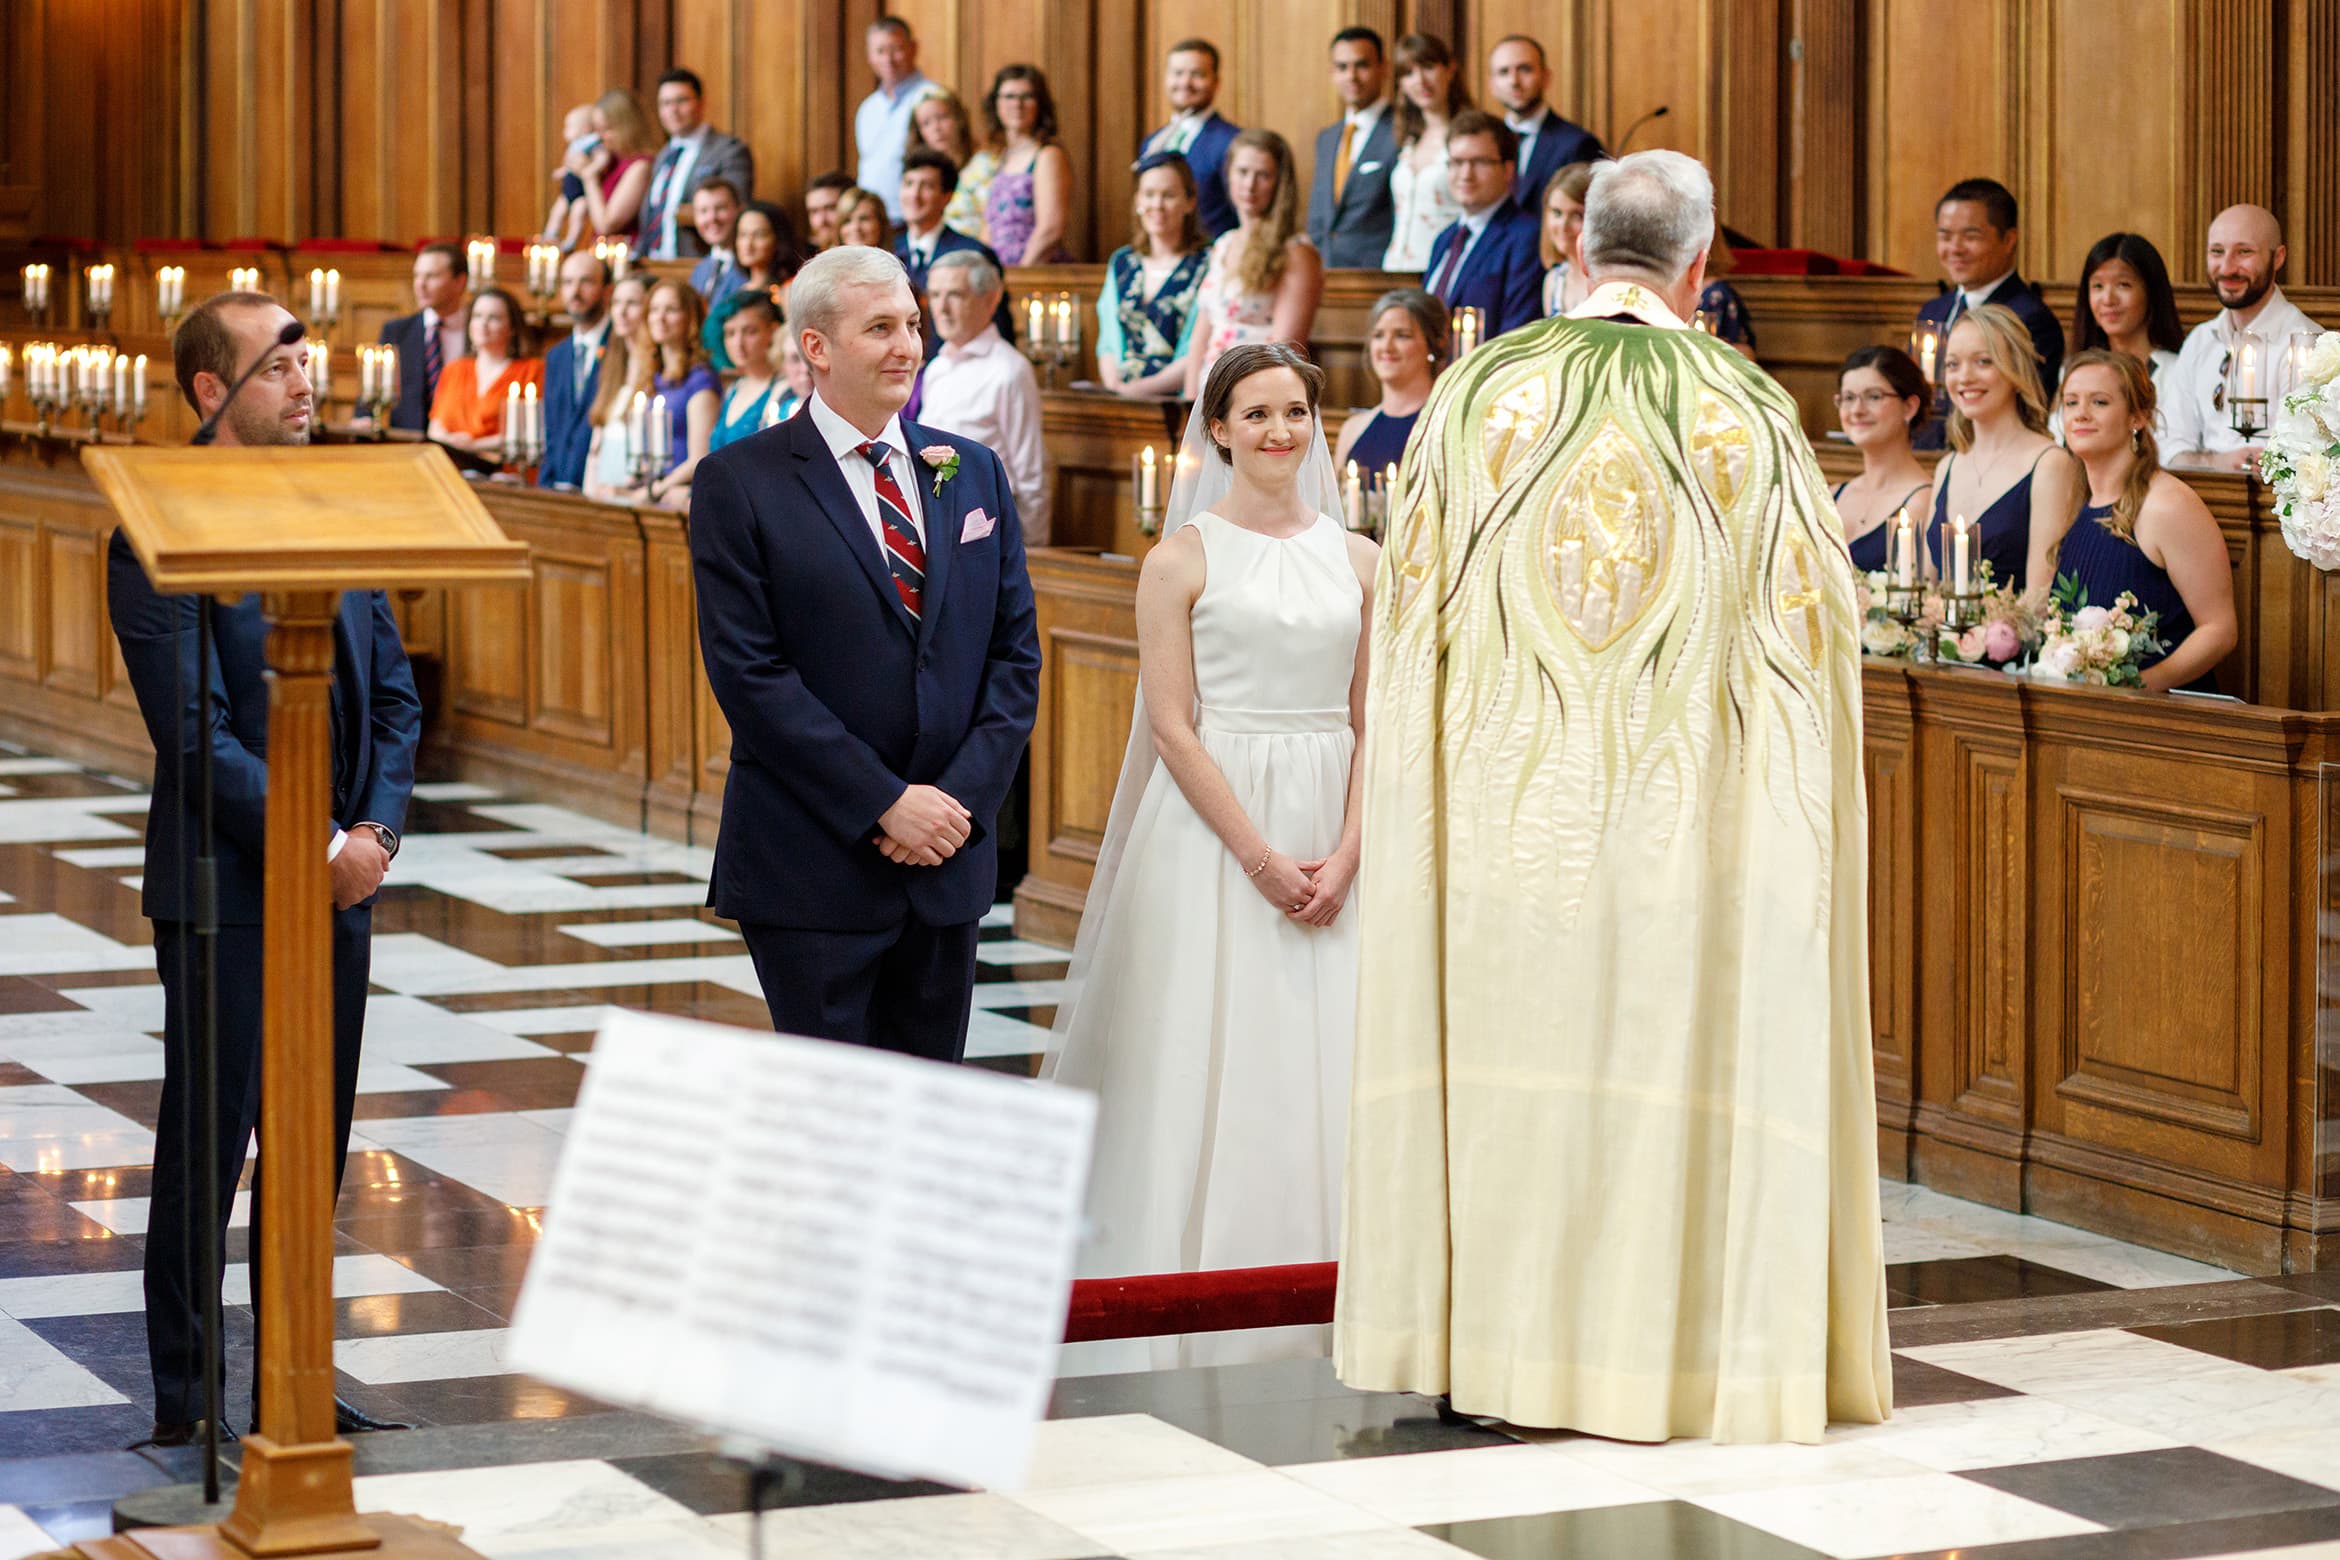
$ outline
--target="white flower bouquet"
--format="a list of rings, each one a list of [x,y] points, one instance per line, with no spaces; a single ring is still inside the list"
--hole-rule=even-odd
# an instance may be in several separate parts
[[[2143,663],[2165,653],[2167,647],[2157,638],[2158,613],[2140,611],[2134,593],[2123,592],[2110,608],[2088,604],[2086,592],[2074,576],[2059,576],[2042,620],[2042,640],[2032,675],[2045,679],[2074,681],[2095,686],[2141,686]]]
[[[2285,396],[2259,464],[2261,477],[2275,490],[2277,512],[2285,539],[2295,554],[2321,569],[2340,568],[2340,333],[2326,331],[2318,338],[2301,370],[2297,386]]]

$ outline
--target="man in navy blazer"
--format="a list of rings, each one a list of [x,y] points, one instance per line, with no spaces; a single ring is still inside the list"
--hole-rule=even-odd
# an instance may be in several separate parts
[[[902,419],[922,357],[917,302],[898,263],[882,251],[846,246],[817,255],[793,280],[789,310],[815,389],[796,416],[704,458],[694,478],[689,528],[704,665],[733,739],[708,903],[741,925],[776,1029],[955,1062],[964,1054],[980,919],[992,902],[998,874],[993,828],[1036,716],[1040,652],[1018,516],[1002,464],[988,448]]]
[[[1453,309],[1476,307],[1482,312],[1482,341],[1540,318],[1542,275],[1538,220],[1510,200],[1517,144],[1506,124],[1480,110],[1467,110],[1453,117],[1448,130],[1448,165],[1451,190],[1466,212],[1433,240],[1423,285]]]
[[[2056,396],[2065,344],[2061,324],[2015,267],[2019,240],[2017,203],[2012,193],[1996,180],[1977,178],[1957,182],[1936,204],[1936,252],[1950,286],[1920,307],[1916,322],[1933,325],[1940,333],[1945,359],[1949,329],[1971,309],[1991,302],[2011,309],[2025,325],[2037,355],[2042,387],[2052,404]],[[1942,422],[1937,418],[1913,440],[1921,448],[1942,448]],[[1936,359],[1935,372],[1939,377],[1942,358]]]
[[[145,1302],[158,1444],[188,1444],[204,1415],[202,1296],[197,1290],[197,1248],[187,1240],[190,1202],[208,1172],[217,1196],[208,1278],[218,1285],[231,1200],[258,1118],[261,1083],[261,987],[269,692],[265,656],[266,628],[256,596],[223,606],[206,597],[163,597],[153,589],[121,529],[108,544],[108,605],[113,629],[156,756],[145,844],[142,908],[151,921],[165,1004],[165,1064],[144,1255]],[[422,709],[384,593],[344,593],[334,630],[332,832],[310,847],[328,853],[333,894],[334,1068],[337,1174],[348,1142],[369,976],[372,903],[397,847],[412,788]],[[174,339],[175,377],[199,418],[219,409],[238,374],[264,354],[274,359],[252,377],[218,425],[219,446],[304,445],[314,408],[300,350],[276,340],[294,316],[261,293],[228,293],[204,302],[182,322]],[[199,1084],[190,1025],[201,995],[193,868],[201,836],[195,761],[205,745],[212,753],[215,803],[218,1159],[199,1165],[188,1096]],[[209,611],[214,633],[213,657],[198,666],[198,611]],[[198,725],[197,679],[209,681],[215,714],[207,730]],[[341,1430],[389,1428],[337,1403]]]
[[[590,411],[599,387],[600,369],[610,327],[606,308],[611,275],[605,262],[588,250],[579,249],[564,258],[559,275],[560,296],[571,324],[571,334],[548,352],[544,369],[545,447],[538,467],[538,486],[575,488],[582,484],[591,441]]]
[[[1204,232],[1215,238],[1233,229],[1239,220],[1227,191],[1224,169],[1227,152],[1242,129],[1218,115],[1212,107],[1219,81],[1220,59],[1218,48],[1206,39],[1186,38],[1172,45],[1165,59],[1165,97],[1173,112],[1171,120],[1144,140],[1139,147],[1139,158],[1164,150],[1182,153],[1195,177],[1198,194],[1197,215]]]
[[[899,199],[905,225],[893,241],[893,254],[902,262],[919,297],[924,299],[930,267],[943,255],[958,252],[976,252],[1004,276],[1006,271],[995,251],[984,242],[947,226],[942,215],[958,185],[958,170],[948,155],[922,145],[904,154]],[[1005,341],[1015,343],[1014,321],[1008,291],[1004,286],[993,320]],[[930,361],[942,344],[939,332],[927,331],[925,355]]]
[[[1387,94],[1387,67],[1381,36],[1371,27],[1353,26],[1336,33],[1331,49],[1334,83],[1345,107],[1342,120],[1321,130],[1317,138],[1306,232],[1331,268],[1380,269],[1394,228],[1394,204],[1389,183],[1396,156],[1391,98]]]
[[[415,313],[390,319],[381,330],[378,342],[396,349],[398,365],[398,393],[389,422],[393,428],[425,432],[438,379],[446,363],[468,353],[466,294],[469,279],[465,251],[451,243],[433,243],[416,252],[411,283],[418,308]]]
[[[1551,175],[1570,163],[1595,161],[1603,156],[1602,144],[1589,131],[1562,117],[1546,100],[1552,77],[1541,42],[1522,33],[1501,38],[1490,52],[1488,78],[1492,94],[1502,106],[1504,121],[1519,139],[1513,202],[1541,220],[1541,194]]]

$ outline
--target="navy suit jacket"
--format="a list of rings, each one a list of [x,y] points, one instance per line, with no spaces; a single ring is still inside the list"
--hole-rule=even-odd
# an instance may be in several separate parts
[[[994,250],[981,240],[953,229],[946,225],[936,237],[930,259],[925,265],[913,262],[906,231],[893,239],[893,253],[903,264],[919,297],[923,301],[932,260],[954,252],[977,252],[1002,275],[1002,297],[993,318],[1003,338],[1012,345],[1016,340],[1010,294],[1005,285],[1005,267]],[[939,332],[928,330],[925,356],[930,362],[942,345]]]
[[[1552,174],[1571,163],[1596,161],[1603,155],[1600,141],[1591,132],[1561,117],[1556,110],[1548,110],[1544,124],[1531,149],[1528,161],[1519,168],[1514,187],[1514,202],[1540,219],[1540,194]]]
[[[1183,154],[1196,180],[1198,192],[1198,221],[1208,235],[1215,238],[1233,229],[1239,222],[1226,188],[1224,165],[1229,148],[1241,129],[1213,111],[1204,120],[1194,140]],[[1140,145],[1141,158],[1168,129],[1166,125],[1152,133]]]
[[[981,444],[905,421],[902,429],[918,470],[927,562],[921,619],[902,607],[875,538],[808,408],[782,423],[729,445],[702,460],[693,481],[689,528],[704,666],[733,737],[708,903],[731,919],[817,930],[880,930],[914,917],[933,926],[976,922],[989,907],[997,883],[996,815],[1011,786],[1036,714],[1041,655],[1015,500],[998,457]],[[874,845],[879,819],[913,782],[936,785],[969,809],[973,832],[958,852],[934,868],[891,864]],[[915,452],[939,444],[959,452],[957,474],[939,481]],[[979,508],[992,524],[983,536],[965,539],[966,521]]]
[[[429,407],[424,380],[424,324],[422,312],[418,312],[389,319],[380,332],[379,343],[394,347],[398,355],[399,393],[391,414],[390,423],[393,428],[422,432],[427,430]]]
[[[2055,404],[2065,346],[2062,326],[2021,275],[2013,273],[1989,294],[1985,302],[2007,306],[2026,326],[2038,355],[2042,386],[2051,404]],[[1921,306],[1916,321],[1946,328],[1959,297],[1959,289],[1949,288]],[[1939,419],[1920,431],[1915,442],[1919,448],[1942,448],[1944,427]]]
[[[1541,318],[1543,268],[1539,246],[1540,220],[1507,201],[1498,205],[1484,233],[1465,256],[1457,276],[1441,297],[1451,308],[1476,307],[1484,311],[1484,340]],[[1425,273],[1425,287],[1440,275],[1449,251],[1466,233],[1459,218],[1434,239]]]
[[[252,926],[262,921],[267,780],[268,702],[264,647],[266,631],[258,596],[248,596],[233,605],[212,604],[215,654],[205,669],[213,694],[213,723],[207,735],[198,732],[197,603],[211,598],[160,595],[154,590],[122,530],[108,544],[108,604],[113,630],[157,758],[145,842],[143,913],[157,921],[192,920],[194,906],[182,892],[200,841],[196,757],[206,741],[213,754],[219,921]],[[383,591],[343,593],[335,627],[338,676],[345,690],[344,742],[351,745],[350,783],[332,804],[336,828],[374,821],[402,834],[413,784],[422,713],[411,671]]]
[[[1312,188],[1308,209],[1307,234],[1331,268],[1379,269],[1393,233],[1395,212],[1389,181],[1396,158],[1393,124],[1395,109],[1386,106],[1361,144],[1352,148],[1350,173],[1336,202],[1333,193],[1333,175],[1345,118],[1322,130],[1317,137]]]
[[[573,388],[577,342],[573,335],[556,344],[547,355],[543,377],[545,412],[545,450],[539,465],[538,486],[581,485],[590,448],[592,429],[588,415],[597,394],[602,355],[597,347],[580,396]]]

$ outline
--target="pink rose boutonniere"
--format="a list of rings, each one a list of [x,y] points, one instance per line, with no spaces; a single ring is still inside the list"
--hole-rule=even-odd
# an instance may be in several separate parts
[[[932,491],[935,496],[939,496],[945,483],[956,477],[960,464],[960,457],[956,448],[946,445],[936,445],[923,448],[919,453],[922,461],[936,472]]]

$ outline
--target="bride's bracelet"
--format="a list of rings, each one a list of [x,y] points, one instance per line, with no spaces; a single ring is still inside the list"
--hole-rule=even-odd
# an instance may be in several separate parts
[[[1274,853],[1273,847],[1263,850],[1262,855],[1256,864],[1246,870],[1246,878],[1255,880],[1266,868]]]

